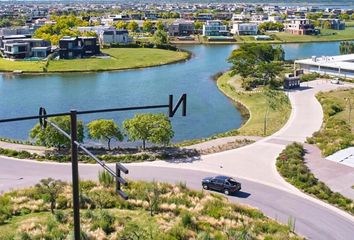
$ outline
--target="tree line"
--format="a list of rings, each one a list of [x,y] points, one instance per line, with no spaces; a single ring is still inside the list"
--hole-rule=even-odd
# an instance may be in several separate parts
[[[108,150],[111,150],[111,144],[112,140],[123,141],[126,135],[129,141],[142,141],[142,148],[145,149],[147,141],[154,144],[168,145],[173,137],[174,133],[171,122],[167,116],[163,114],[141,113],[143,114],[136,114],[133,118],[123,121],[121,128],[114,120],[102,119],[95,120],[90,122],[84,126],[83,121],[79,120],[77,124],[78,134],[78,141],[83,142],[85,137],[84,130],[86,126],[88,132],[88,138],[91,139],[108,143],[107,144]],[[37,144],[57,148],[59,151],[63,148],[70,148],[70,140],[53,128],[49,126],[44,129],[37,123],[30,131],[30,138],[34,140]],[[70,119],[68,115],[63,117],[55,117],[47,119],[52,122],[68,133],[70,133]]]

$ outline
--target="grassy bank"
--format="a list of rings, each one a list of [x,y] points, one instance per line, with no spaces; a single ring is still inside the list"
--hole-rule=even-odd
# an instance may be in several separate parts
[[[51,60],[47,68],[47,72],[73,72],[100,71],[119,70],[141,68],[162,65],[181,61],[189,58],[190,54],[182,51],[171,51],[159,49],[141,48],[111,48],[109,49],[102,49],[102,52],[111,56],[111,58],[105,59],[94,58],[66,60]],[[0,59],[0,71],[8,71],[21,70],[24,72],[44,72],[45,61],[11,61],[3,59]]]
[[[235,102],[241,103],[243,105],[249,110],[250,116],[248,120],[238,131],[239,135],[258,136],[264,136],[264,119],[266,114],[267,108],[267,100],[266,96],[262,91],[258,92],[249,92],[240,90],[241,81],[237,76],[233,77],[230,76],[229,71],[218,78],[217,83],[220,90],[227,96]],[[270,135],[274,133],[283,127],[287,121],[290,115],[291,111],[291,106],[286,96],[283,92],[277,92],[282,96],[284,100],[280,104],[275,110],[270,110],[267,119],[267,128],[266,135]]]
[[[287,146],[285,150],[281,153],[277,159],[276,165],[279,172],[287,181],[304,192],[309,194],[344,210],[354,215],[354,204],[352,200],[345,197],[339,193],[333,191],[327,186],[316,178],[313,173],[309,170],[304,161],[304,156],[305,152],[303,146],[294,142],[293,144]]]
[[[332,41],[353,40],[354,40],[354,32],[353,28],[347,28],[344,30],[337,30],[325,29],[321,29],[321,34],[314,36],[316,35],[294,35],[289,33],[283,32],[268,34],[273,37],[275,41],[284,42],[313,42]]]
[[[343,90],[327,92],[325,93],[321,92],[316,96],[318,100],[321,104],[324,112],[324,121],[320,130],[314,133],[312,138],[308,138],[308,142],[317,144],[321,150],[323,155],[326,156],[330,155],[340,150],[354,145],[354,116],[351,116],[351,120],[349,123],[349,115],[350,109],[349,104],[349,100],[345,99],[350,99],[352,110],[353,113],[354,97],[354,89],[346,89],[348,90]]]
[[[217,239],[221,240],[234,239],[301,239],[292,232],[295,226],[290,222],[288,227],[266,217],[258,210],[238,204],[231,204],[226,197],[202,191],[196,191],[186,188],[185,184],[170,185],[165,183],[147,182],[129,182],[129,186],[124,190],[131,198],[127,201],[122,200],[115,192],[113,182],[105,181],[100,183],[81,181],[81,222],[83,239],[145,239],[149,240],[162,239]],[[71,186],[66,183],[59,188],[53,215],[50,212],[50,202],[39,186],[3,194],[0,198],[0,211],[2,218],[0,229],[0,239],[72,239],[72,233]]]

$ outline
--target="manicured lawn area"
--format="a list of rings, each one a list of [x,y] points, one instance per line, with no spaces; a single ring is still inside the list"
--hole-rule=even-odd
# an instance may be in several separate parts
[[[229,73],[227,72],[218,79],[217,84],[221,91],[235,102],[239,102],[243,105],[248,109],[250,113],[250,117],[248,121],[238,130],[240,135],[259,136],[263,136],[264,128],[264,120],[266,112],[267,106],[267,102],[265,94],[262,92],[258,93],[246,92],[238,92],[237,89],[240,89],[240,80],[237,76],[235,77],[230,77]],[[267,119],[267,130],[266,135],[270,135],[274,133],[284,126],[288,119],[290,115],[291,111],[291,107],[290,103],[283,92],[277,92],[284,96],[284,101],[274,110],[270,110]]]
[[[46,62],[44,61],[11,61],[1,58],[0,59],[0,71],[9,71],[20,70],[28,72],[42,72]]]
[[[333,91],[330,92],[317,94],[317,98],[321,104],[324,112],[324,122],[322,126],[321,130],[314,133],[313,137],[309,138],[307,142],[317,144],[321,150],[323,155],[327,156],[353,145],[354,141],[354,118],[353,114],[354,96],[354,89],[347,90]],[[349,123],[349,103],[344,99],[350,99],[352,106],[351,120]]]
[[[48,72],[63,72],[86,71],[94,71],[117,70],[130,69],[148,67],[166,64],[175,62],[186,59],[188,58],[189,54],[185,52],[170,51],[158,49],[140,48],[113,48],[109,49],[104,49],[101,51],[112,56],[108,59],[91,58],[87,59],[59,60],[51,60],[48,67]],[[43,68],[45,64],[45,61],[41,62],[32,62],[18,61],[16,62],[0,59],[0,71],[6,71],[21,70],[25,72],[43,72]]]
[[[276,33],[269,34],[275,37],[273,38],[281,42],[308,42],[327,41],[331,41],[350,40],[354,40],[354,32],[353,28],[347,28],[344,30],[337,30],[321,29],[321,34],[316,36],[308,35],[301,36],[288,33],[284,32]]]

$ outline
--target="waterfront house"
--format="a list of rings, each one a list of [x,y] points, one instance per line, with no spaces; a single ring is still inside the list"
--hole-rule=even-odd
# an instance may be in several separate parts
[[[199,13],[197,17],[195,18],[199,21],[200,21],[204,22],[209,21],[213,19],[213,14],[211,13]]]
[[[59,40],[59,55],[61,59],[66,59],[81,58],[88,57],[99,54],[100,53],[100,49],[98,44],[97,43],[97,38],[95,37],[63,37],[63,38]]]
[[[230,32],[236,35],[257,35],[258,33],[258,25],[254,23],[234,23],[232,28]]]
[[[314,28],[314,26],[309,19],[305,19],[301,18],[303,19],[294,19],[288,20],[288,21],[285,25],[285,31],[292,34],[297,35],[307,35],[318,34],[319,32],[319,30]]]
[[[217,20],[213,20],[211,21],[207,21],[206,24],[203,25],[203,36],[208,36],[206,37],[213,36],[225,36],[229,35],[229,31],[227,30],[227,26],[222,23],[222,21]]]
[[[133,40],[131,36],[130,38],[128,31],[124,29],[119,29],[119,30],[114,27],[110,26],[90,26],[88,27],[78,27],[78,31],[83,33],[88,32],[94,32],[97,34],[99,42],[102,45],[117,44],[127,44],[132,42]]]
[[[195,30],[194,21],[190,21],[179,19],[177,20],[176,20],[171,24],[170,24],[168,28],[168,32],[170,36],[188,36],[194,34]]]
[[[29,38],[24,35],[12,35],[8,36],[3,36],[0,42],[0,50],[2,54],[5,58],[14,59],[22,59],[34,57],[37,58],[46,58],[50,54],[51,50],[51,46],[50,42],[40,39]]]
[[[328,22],[330,27],[330,29],[339,30],[345,30],[345,24],[342,20],[338,19],[331,19],[319,18],[318,20],[321,26],[323,27],[325,22]]]

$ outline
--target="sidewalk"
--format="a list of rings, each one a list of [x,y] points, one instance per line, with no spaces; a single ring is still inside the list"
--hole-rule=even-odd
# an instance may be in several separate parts
[[[338,163],[331,161],[327,160],[321,156],[321,151],[317,146],[308,144],[304,144],[306,152],[305,159],[306,164],[314,175],[318,179],[326,184],[332,191],[341,193],[345,196],[354,200],[354,189],[350,188],[354,185],[354,168]]]

